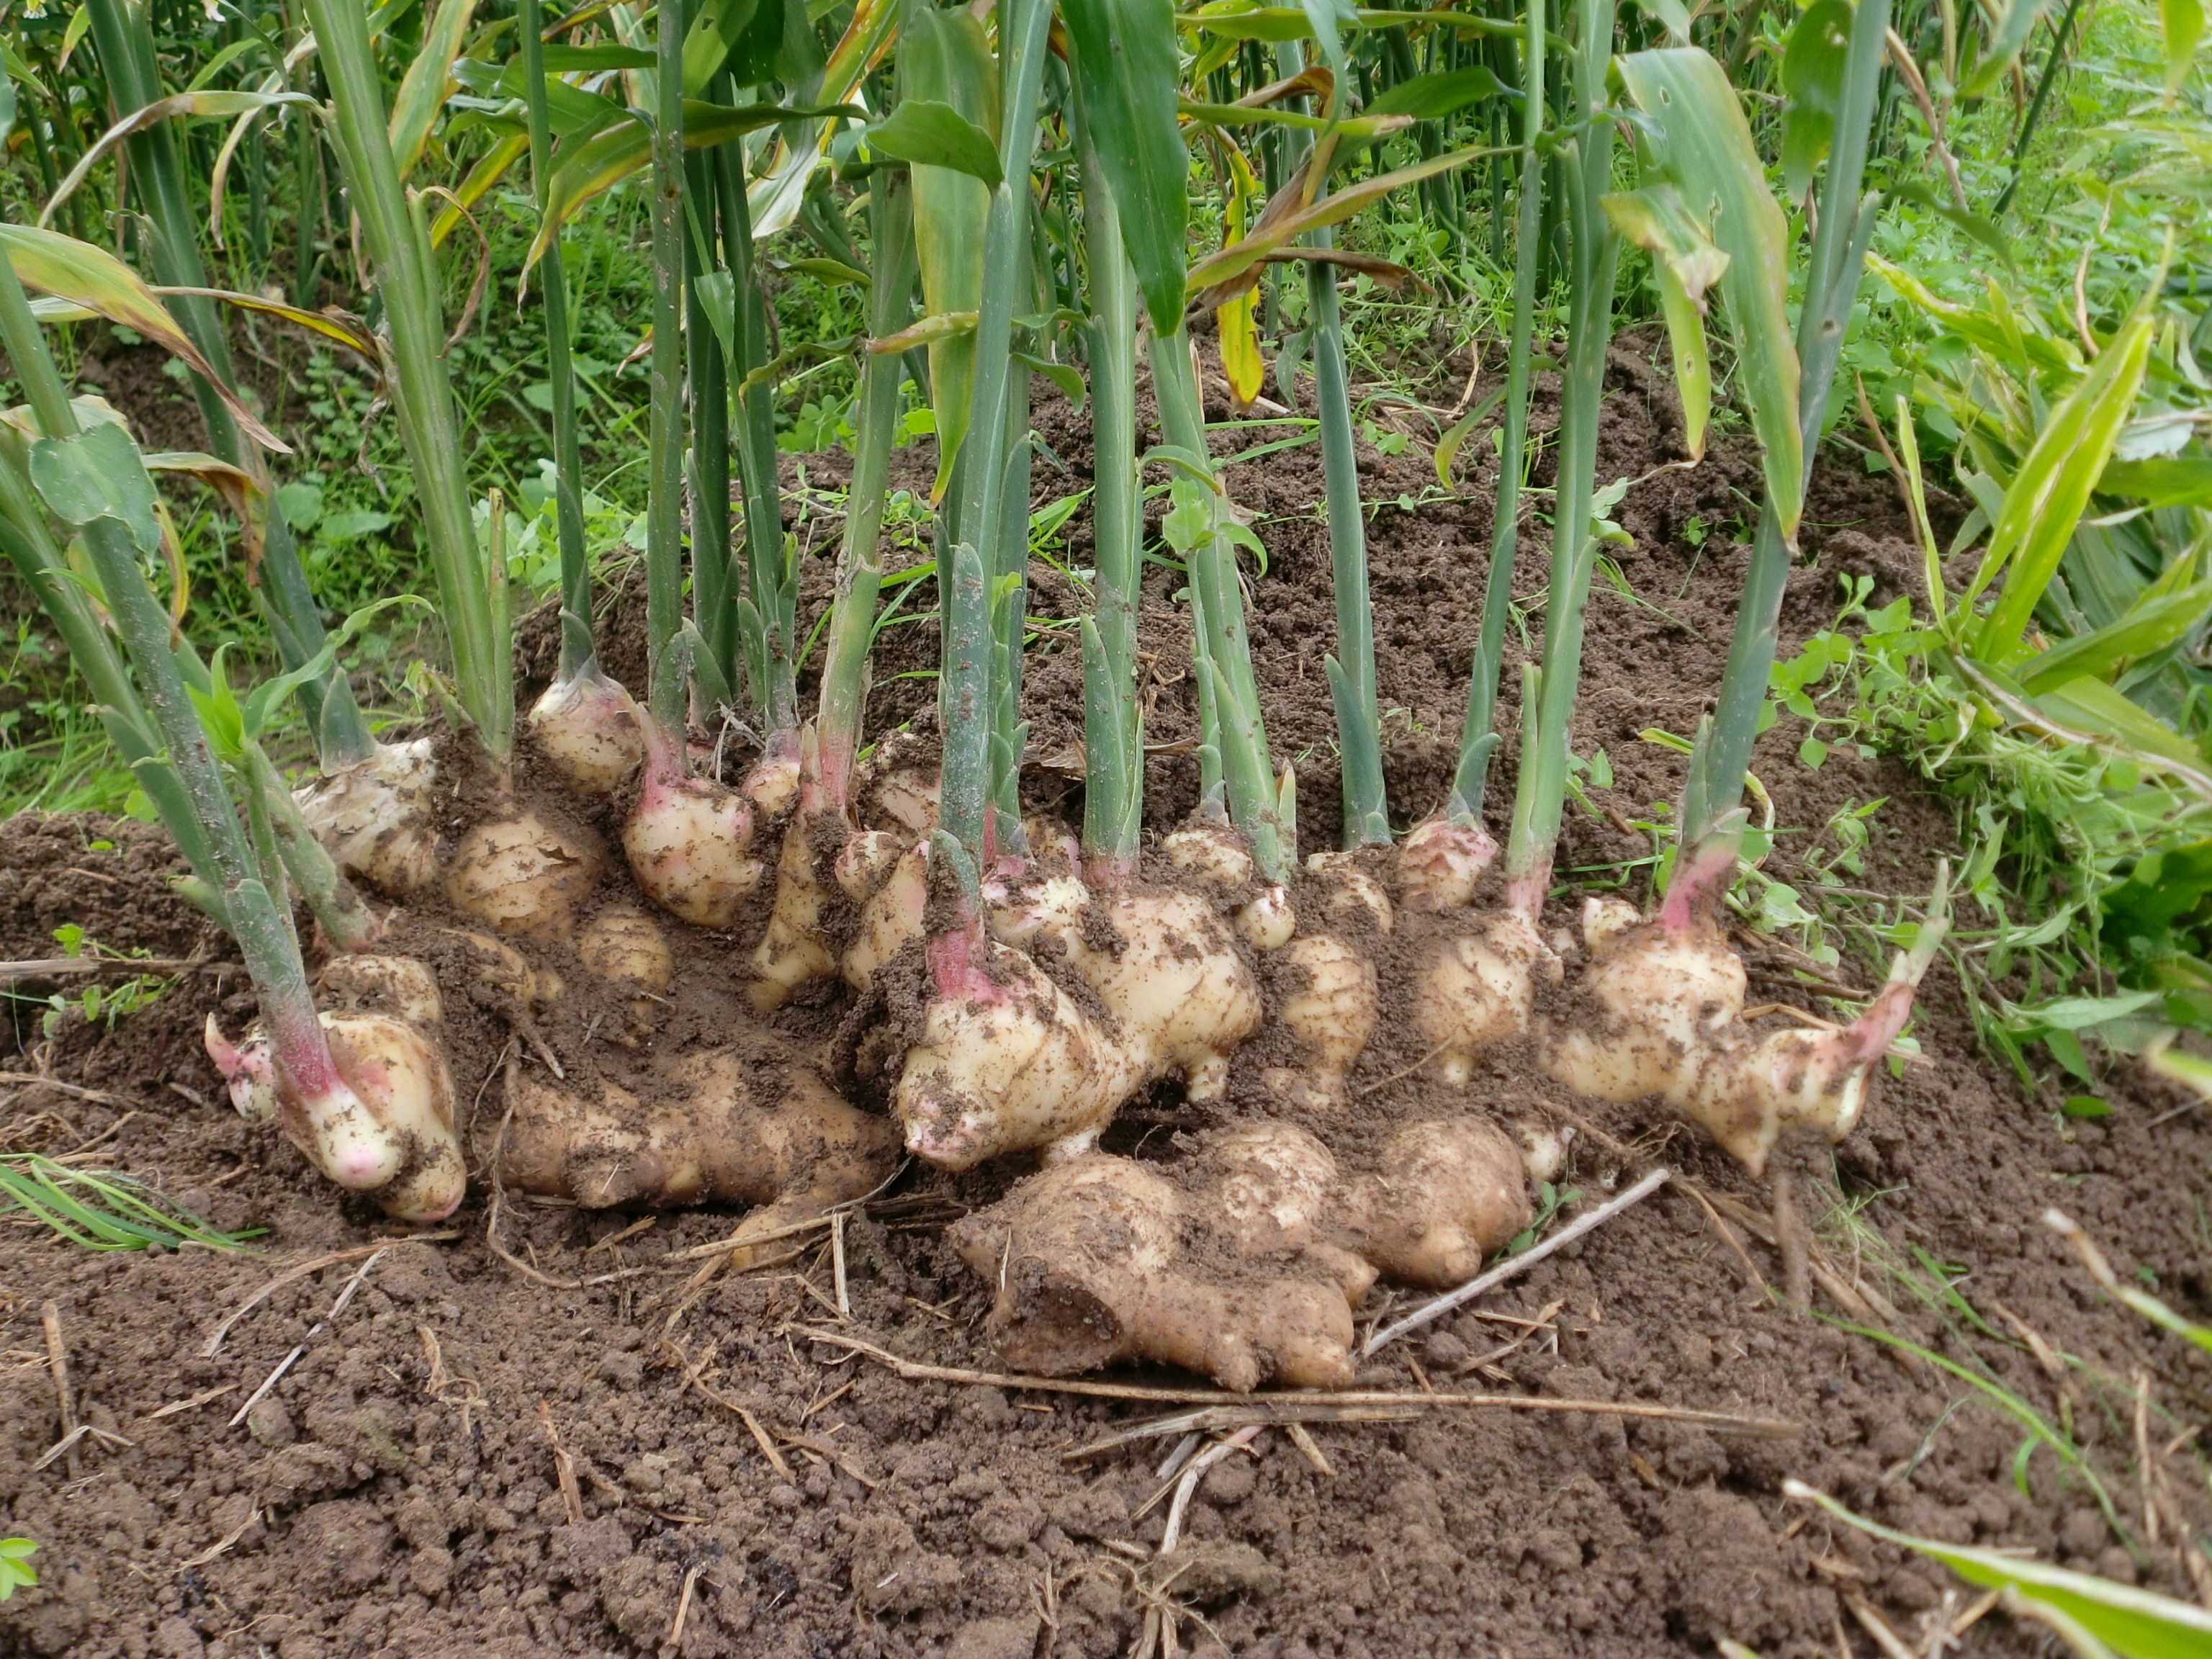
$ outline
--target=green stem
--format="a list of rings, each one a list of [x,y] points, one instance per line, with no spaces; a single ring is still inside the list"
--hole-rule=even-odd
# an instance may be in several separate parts
[[[853,772],[862,733],[868,653],[872,645],[883,571],[880,534],[904,365],[899,355],[867,354],[861,372],[853,463],[833,612],[828,629],[817,731],[820,775],[828,799],[840,812],[850,812]],[[907,326],[915,276],[912,196],[902,171],[888,167],[876,173],[870,186],[870,235],[873,249],[868,325],[878,338]]]
[[[753,706],[769,742],[797,726],[796,642],[797,569],[794,551],[786,547],[777,475],[772,388],[762,383],[739,392],[735,437],[744,526],[745,615],[740,617],[740,630],[750,637],[746,647]],[[730,368],[739,386],[770,360],[767,319],[742,166],[742,146],[732,145],[716,153],[723,249],[735,294],[737,360]]]
[[[1888,0],[1861,0],[1849,38],[1843,93],[1822,191],[1820,218],[1810,258],[1796,339],[1800,366],[1799,420],[1806,483],[1809,483],[1832,384],[1881,198],[1862,195],[1862,182],[1887,39]],[[1763,505],[1708,742],[1692,764],[1683,806],[1684,847],[1693,847],[1740,803],[1778,646],[1779,612],[1794,556],[1771,499]]]
[[[946,627],[941,705],[948,740],[941,793],[950,800],[956,789],[953,764],[981,766],[981,775],[957,781],[960,799],[977,800],[972,839],[965,823],[940,822],[980,868],[988,853],[982,802],[1003,799],[999,778],[1019,764],[1005,755],[1015,735],[1006,728],[1008,709],[993,682],[991,658],[1005,653],[1005,641],[989,641],[992,617],[1006,615],[1012,593],[993,604],[990,592],[1010,578],[1018,586],[1026,556],[1026,471],[1018,548],[1006,549],[1010,428],[1017,409],[1026,410],[1026,368],[1018,370],[1012,357],[1012,320],[1017,301],[1026,290],[1030,177],[1037,140],[1037,107],[1050,15],[1049,0],[1008,0],[1000,13],[1003,118],[1000,144],[1000,183],[992,191],[987,216],[969,429],[956,468],[958,508],[952,563],[954,591],[965,598],[970,555],[981,583],[987,645],[980,688],[954,677],[970,671],[963,659],[957,665],[955,635],[973,620]],[[956,720],[977,718],[997,741],[951,747]],[[1009,845],[1018,848],[1018,811],[1004,829]],[[1018,371],[1025,389],[1017,400],[1012,380]]]
[[[939,720],[943,737],[938,827],[958,848],[962,856],[951,861],[971,917],[980,908],[980,872],[989,775],[990,683],[994,647],[990,624],[989,586],[981,556],[971,543],[963,540],[951,547],[951,580],[940,580],[942,651],[939,688]]]
[[[1347,848],[1389,842],[1390,833],[1382,767],[1364,514],[1358,481],[1340,303],[1333,266],[1316,260],[1306,267],[1308,311],[1327,503],[1338,649],[1324,664],[1334,701],[1341,760],[1344,805],[1342,842]],[[1276,48],[1278,72],[1287,77],[1306,68],[1299,46],[1285,42]],[[1293,127],[1285,132],[1285,155],[1293,167],[1310,152],[1312,140],[1305,131]],[[1384,32],[1386,48],[1395,41],[1401,52],[1393,60],[1401,77],[1413,72],[1401,30]],[[1325,228],[1307,234],[1302,244],[1316,249],[1333,246],[1333,234]],[[1433,152],[1433,135],[1424,123],[1419,136],[1424,156]],[[1293,112],[1304,113],[1308,100],[1289,100]],[[1326,195],[1326,178],[1316,182],[1316,199]]]
[[[376,943],[382,927],[307,823],[283,779],[258,742],[248,740],[245,749],[246,776],[241,781],[255,809],[269,820],[269,840],[279,862],[335,949],[357,952]]]
[[[1135,344],[1138,331],[1136,288],[1114,197],[1087,133],[1082,137],[1083,211],[1088,269],[1090,384],[1094,449],[1093,530],[1094,611],[1084,630],[1085,781],[1084,852],[1103,873],[1133,874],[1138,857],[1143,786],[1141,736],[1136,701],[1135,650],[1141,524],[1136,455]]]
[[[12,458],[0,459],[0,547],[38,599],[60,636],[74,669],[84,678],[99,708],[102,726],[193,868],[210,869],[212,852],[173,770],[163,759],[161,738],[148,715],[110,635],[94,614],[82,588],[69,573],[65,556],[47,532],[45,518],[26,477]],[[11,341],[8,349],[12,362],[26,362]],[[227,926],[217,902],[213,919]]]
[[[1026,623],[1026,572],[1032,449],[1029,441],[1030,404],[1029,374],[1014,374],[1007,404],[1002,449],[1005,455],[994,586],[998,668],[994,688],[992,759],[993,849],[998,854],[1026,854],[1020,810],[1019,775],[1028,729],[1020,716],[1023,656]],[[1025,235],[1022,264],[1028,264]]]
[[[150,261],[157,281],[167,286],[203,289],[210,286],[197,240],[198,221],[185,188],[171,124],[163,120],[125,140],[125,152],[136,185],[153,222]],[[322,651],[325,631],[284,516],[272,489],[268,492],[263,555],[252,592],[286,668],[295,669]],[[90,0],[92,28],[118,115],[146,107],[161,96],[150,21],[144,0]],[[296,696],[326,770],[369,757],[376,747],[343,671],[336,665],[300,686]],[[195,373],[188,378],[215,455],[267,483],[265,465],[258,447],[244,436],[214,386]],[[164,301],[223,383],[236,386],[228,335],[215,301],[198,295],[172,295]]]
[[[703,252],[696,236],[687,238],[690,282],[687,285],[685,345],[688,362],[690,419],[689,469],[693,615],[705,647],[693,666],[695,692],[702,706],[731,696],[737,670],[735,613],[728,590],[731,574],[729,404],[725,360],[698,278],[710,267],[713,240],[710,228]],[[689,204],[709,228],[714,223],[712,159],[705,153],[691,153],[684,160]]]
[[[2027,153],[2037,130],[2048,97],[2056,82],[2062,58],[2082,0],[2069,0],[2054,33],[2039,82],[2025,115],[2012,155],[2009,177],[1994,207],[1992,217],[2002,216],[2017,190]]]
[[[477,544],[465,471],[465,455],[445,361],[436,266],[419,211],[410,210],[386,137],[387,113],[362,0],[304,0],[332,96],[336,137],[364,244],[375,267],[397,372],[392,399],[413,468],[425,544],[439,585],[441,615],[451,639],[459,702],[495,764],[504,769],[511,750],[514,714],[510,641],[495,629],[490,575]]]
[[[1334,267],[1319,261],[1310,263],[1306,273],[1337,627],[1337,654],[1328,659],[1343,763],[1344,817],[1341,840],[1346,848],[1389,842],[1391,837],[1382,764],[1364,520],[1356,461],[1347,371]],[[1308,246],[1331,246],[1329,231],[1312,232],[1305,240]]]
[[[1479,823],[1486,790],[1506,623],[1510,613],[1526,453],[1534,313],[1541,228],[1541,187],[1545,167],[1540,144],[1545,112],[1545,0],[1528,0],[1524,56],[1520,195],[1516,211],[1515,284],[1492,546],[1457,770],[1445,811],[1455,823]]]
[[[192,704],[171,637],[171,619],[152,593],[126,526],[106,515],[85,526],[82,537],[101,592],[162,744],[185,810],[199,835],[179,844],[189,853],[195,845],[204,861],[193,863],[198,878],[220,894],[221,919],[237,939],[265,1016],[288,1036],[278,1052],[288,1070],[310,1091],[325,1087],[333,1073],[289,915],[268,888]],[[0,258],[0,338],[27,389],[35,419],[46,439],[63,441],[76,437],[79,427],[11,264]]]
[[[646,566],[647,596],[648,707],[665,734],[680,734],[684,726],[686,684],[672,648],[681,622],[684,465],[682,295],[686,260],[684,220],[682,8],[672,0],[657,14],[656,106],[653,118],[651,185],[652,289]]]
[[[559,674],[564,681],[596,669],[592,586],[585,537],[575,388],[568,317],[568,296],[557,232],[542,257],[539,277],[548,347],[554,445],[556,520],[561,566],[562,629]],[[541,217],[546,212],[551,165],[539,0],[517,0],[530,134],[533,201]]]
[[[1182,451],[1204,470],[1214,526],[1199,538],[1187,557],[1194,604],[1202,706],[1211,687],[1223,785],[1231,821],[1249,839],[1255,862],[1271,882],[1285,880],[1296,848],[1283,823],[1251,659],[1233,544],[1220,528],[1227,509],[1208,458],[1203,416],[1188,335],[1182,328],[1171,336],[1152,336],[1150,355],[1163,436],[1168,445]]]
[[[1555,506],[1542,672],[1535,719],[1534,767],[1522,775],[1504,870],[1509,905],[1534,921],[1547,894],[1565,795],[1570,728],[1578,684],[1585,608],[1596,551],[1591,514],[1605,364],[1610,337],[1618,242],[1600,203],[1611,183],[1614,125],[1601,118],[1614,18],[1613,0],[1578,0],[1572,107],[1579,131],[1566,150],[1570,328],[1559,434]]]

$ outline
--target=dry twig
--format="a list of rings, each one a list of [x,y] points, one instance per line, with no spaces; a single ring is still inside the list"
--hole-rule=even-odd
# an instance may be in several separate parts
[[[283,1271],[234,1310],[215,1329],[199,1352],[202,1358],[217,1356],[230,1329],[278,1289],[328,1267],[375,1255],[386,1249],[407,1244],[453,1241],[460,1236],[457,1231],[447,1231],[382,1239],[371,1243],[313,1257]]]
[[[1761,1438],[1792,1438],[1802,1431],[1796,1423],[1631,1401],[1607,1401],[1488,1394],[1376,1390],[1306,1391],[1295,1395],[1273,1396],[1306,1405],[1417,1408],[1489,1408],[1570,1414],[1626,1416],[1692,1423],[1715,1432]],[[874,1345],[842,1333],[817,1327],[793,1327],[805,1340],[843,1347],[864,1355],[906,1378],[1006,1389],[1030,1389],[1167,1404],[1200,1405],[1252,1405],[1255,1397],[1212,1389],[1173,1389],[1092,1381],[963,1370],[906,1360]]]
[[[1626,1191],[1581,1215],[1547,1238],[1452,1291],[1439,1295],[1370,1335],[1360,1349],[1363,1356],[1370,1356],[1399,1336],[1424,1326],[1508,1279],[1635,1205],[1672,1178],[1672,1172],[1663,1167],[1650,1172]]]
[[[541,1399],[538,1409],[542,1431],[550,1448],[555,1462],[556,1479],[567,1521],[571,1525],[580,1524],[584,1518],[574,1457],[562,1446],[547,1401]]]

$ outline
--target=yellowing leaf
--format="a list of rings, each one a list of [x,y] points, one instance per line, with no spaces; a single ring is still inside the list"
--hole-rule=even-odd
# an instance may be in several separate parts
[[[100,161],[132,136],[172,117],[227,117],[249,115],[283,104],[313,104],[306,94],[283,92],[202,91],[180,94],[163,98],[117,121],[88,149],[56,188],[37,220],[40,228],[49,225],[58,209],[70,198]]]
[[[1255,289],[1248,286],[1218,307],[1216,315],[1219,353],[1234,413],[1240,416],[1248,410],[1264,386],[1265,367],[1255,313]],[[1224,169],[1224,245],[1232,245],[1243,236],[1249,207],[1260,198],[1261,185],[1241,149],[1224,134],[1215,138],[1216,148]]]
[[[129,266],[105,250],[52,231],[0,222],[0,242],[19,281],[26,287],[77,305],[141,334],[177,356],[212,386],[246,433],[268,449],[289,454],[289,448],[264,427],[219,378],[151,289]]]

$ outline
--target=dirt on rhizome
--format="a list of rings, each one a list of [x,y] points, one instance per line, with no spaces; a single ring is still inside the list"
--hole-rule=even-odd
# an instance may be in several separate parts
[[[1891,1068],[1848,1140],[1788,1154],[1821,1265],[1809,1310],[1786,1304],[1765,1190],[1663,1108],[1568,1102],[1530,1070],[1494,1057],[1474,1086],[1498,1111],[1568,1114],[1571,1187],[1588,1205],[1656,1164],[1688,1175],[1489,1296],[1366,1361],[1356,1386],[1401,1397],[1363,1419],[1269,1428],[1206,1469],[1176,1518],[1182,1545],[1163,1564],[1178,1433],[1094,1443],[1176,1409],[1162,1401],[999,1385],[981,1324],[990,1291],[945,1243],[946,1223],[1004,1193],[1020,1170],[908,1171],[829,1238],[817,1231],[752,1273],[714,1272],[733,1212],[623,1213],[508,1200],[490,1249],[483,1180],[451,1224],[410,1236],[233,1113],[198,1042],[209,1011],[240,1027],[253,1001],[225,940],[166,888],[176,864],[160,833],[127,821],[23,817],[0,827],[0,957],[51,957],[65,925],[106,951],[202,961],[122,1018],[84,1017],[78,977],[16,981],[1,1102],[8,1144],[126,1171],[222,1229],[262,1229],[248,1252],[87,1253],[30,1225],[0,1226],[0,1531],[37,1540],[40,1584],[0,1607],[8,1652],[222,1659],[541,1654],[1100,1656],[1176,1649],[1245,1656],[1647,1656],[1742,1643],[1769,1656],[1875,1653],[1863,1608],[1917,1653],[2046,1651],[2050,1638],[1978,1602],[1943,1571],[1785,1498],[1792,1475],[1904,1530],[2036,1553],[2194,1597],[2180,1555],[2212,1527],[2193,1431],[2212,1408],[2212,1370],[2104,1298],[2039,1217],[2054,1201],[2190,1312],[2204,1315],[2212,1244],[2193,1194],[2212,1190],[2208,1116],[2123,1067],[2104,1086],[2111,1116],[2071,1122],[1979,1048],[1956,981],[1940,962],[1921,994],[1919,1063]],[[1747,442],[1673,471],[1679,416],[1643,349],[1616,348],[1600,476],[1637,477],[1616,515],[1633,539],[1591,599],[1575,753],[1603,757],[1569,814],[1556,920],[1650,848],[1637,823],[1680,791],[1681,758],[1640,732],[1690,732],[1717,685],[1759,477]],[[1362,448],[1389,791],[1406,820],[1442,795],[1455,755],[1492,520],[1491,457],[1446,493],[1422,442]],[[1334,844],[1339,787],[1323,662],[1334,636],[1319,456],[1310,443],[1224,471],[1268,554],[1250,583],[1252,643],[1273,750],[1298,768],[1302,851]],[[1893,762],[1839,751],[1811,772],[1786,718],[1758,750],[1778,832],[1768,871],[1813,888],[1819,832],[1840,811],[1876,800],[1860,902],[1923,895],[1955,842],[1952,809]],[[1831,622],[1844,575],[1871,577],[1875,604],[1911,590],[1918,561],[1892,485],[1847,457],[1818,472],[1784,618],[1785,647]],[[1079,821],[1080,703],[1072,581],[1037,563],[1025,692],[1033,805]],[[1174,572],[1151,571],[1141,620],[1149,830],[1172,828],[1196,803],[1194,690]],[[753,1030],[741,987],[757,915],[726,936],[683,930],[670,1042]],[[936,637],[927,621],[880,635],[868,728],[930,757]],[[495,1130],[512,1030],[491,1000],[450,997],[447,1036],[478,1170]],[[1121,1113],[1108,1148],[1164,1162],[1251,1099],[1245,1055],[1225,1102],[1200,1109],[1164,1085]],[[1360,1111],[1425,1087],[1409,1024],[1389,1011],[1351,1081]],[[1088,484],[1083,416],[1041,403],[1036,494],[1045,503]],[[833,1066],[852,1010],[825,988],[767,1022]],[[1740,934],[1760,995],[1819,1010],[1787,943]],[[639,684],[641,595],[609,596],[606,665]],[[1540,634],[1541,524],[1516,577],[1528,629]],[[815,526],[805,568],[810,613],[827,599],[834,536]],[[1512,785],[1516,676],[1507,673],[1493,814]],[[558,1054],[620,1040],[618,1020],[538,1034]],[[543,682],[553,635],[543,615],[520,630],[521,669]],[[1824,974],[1864,989],[1881,969],[1863,940]],[[1199,1378],[1133,1367],[1106,1381],[1202,1394]],[[1724,1432],[1652,1407],[1714,1412],[1788,1428]],[[1531,1406],[1424,1407],[1429,1394],[1487,1394]],[[59,1456],[58,1352],[78,1440]],[[907,450],[893,485],[926,489],[927,454]],[[1089,532],[1079,509],[1060,557],[1079,572]],[[815,496],[839,483],[835,456],[806,459]],[[1623,1413],[1544,1410],[1544,1401],[1620,1402]],[[750,757],[730,733],[725,776]]]

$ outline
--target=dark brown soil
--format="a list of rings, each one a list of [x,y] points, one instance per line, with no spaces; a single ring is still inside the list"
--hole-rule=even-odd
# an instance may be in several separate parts
[[[357,1257],[288,1282],[211,1344],[224,1318],[287,1267],[399,1234],[228,1109],[196,1036],[210,1009],[236,1028],[252,1010],[240,975],[199,971],[111,1030],[45,1002],[78,981],[17,983],[5,1144],[95,1152],[225,1227],[265,1227],[255,1255],[88,1255],[27,1226],[0,1235],[0,1523],[40,1543],[41,1585],[0,1608],[5,1650],[171,1659],[544,1654],[1109,1656],[1138,1644],[1167,1439],[1071,1461],[1065,1453],[1161,1407],[895,1376],[800,1330],[836,1322],[826,1250],[683,1297],[696,1262],[673,1254],[729,1231],[731,1214],[623,1215],[509,1205],[502,1231],[538,1281],[490,1253],[480,1195],[441,1238],[390,1249],[329,1324]],[[2212,1528],[2193,1431],[2212,1408],[2212,1367],[2104,1299],[2037,1218],[2056,1201],[2189,1314],[2212,1312],[2212,1247],[2197,1198],[2212,1182],[2212,1127],[2124,1070],[2104,1087],[2112,1116],[2070,1124],[1978,1048],[1955,981],[1938,965],[1917,1030],[1929,1060],[1881,1085],[1857,1134],[1792,1166],[1826,1257],[1899,1306],[1890,1328],[1940,1358],[1940,1367],[1771,1297],[1779,1258],[1671,1188],[1363,1372],[1360,1386],[1649,1401],[1789,1419],[1796,1437],[1754,1440],[1649,1419],[1478,1410],[1315,1428],[1325,1474],[1276,1431],[1206,1476],[1184,1524],[1200,1561],[1181,1584],[1182,1647],[1259,1656],[1710,1653],[1725,1638],[1773,1656],[1875,1651],[1842,1597],[1861,1595],[1913,1646],[1969,1601],[1943,1571],[1818,1518],[1780,1495],[1793,1474],[1899,1528],[2038,1553],[2185,1595],[2175,1528]],[[1561,867],[1587,874],[1646,850],[1627,823],[1680,788],[1680,763],[1638,732],[1691,730],[1718,681],[1757,477],[1746,451],[1723,442],[1698,471],[1656,476],[1624,502],[1626,600],[1602,584],[1591,605],[1577,753],[1606,750],[1615,782],[1571,816]],[[1486,471],[1443,496],[1419,438],[1395,459],[1364,452],[1390,787],[1401,823],[1434,805],[1454,754],[1492,514]],[[1270,551],[1254,594],[1253,636],[1273,750],[1299,765],[1302,846],[1330,845],[1340,811],[1322,659],[1334,642],[1317,453],[1310,447],[1229,474]],[[165,847],[138,826],[66,819],[0,825],[0,958],[48,957],[64,922],[109,949],[222,957],[223,943],[164,887]],[[846,1235],[850,1333],[910,1361],[986,1369],[985,1290],[943,1241],[945,1220],[1003,1192],[1016,1171],[909,1176]],[[1787,874],[1838,808],[1883,797],[1863,885],[1911,895],[1954,844],[1949,811],[1892,762],[1838,756],[1808,773],[1785,722],[1760,747]],[[1912,565],[1893,495],[1850,459],[1820,473],[1784,632],[1825,626],[1844,573],[1874,574],[1881,598]],[[680,939],[678,1009],[663,1043],[715,1041],[737,1020],[739,932]],[[1766,1194],[1656,1108],[1580,1108],[1598,1129],[1764,1212]],[[1080,810],[1058,757],[1080,730],[1074,653],[1048,644],[1027,673],[1038,796]],[[1645,362],[1623,349],[1601,465],[1633,475],[1668,459],[1674,410]],[[1148,738],[1168,751],[1191,732],[1188,657],[1164,572],[1146,603]],[[933,734],[928,683],[892,677],[934,658],[927,626],[889,633],[870,725]],[[497,1100],[498,1009],[462,1001],[450,1036],[464,1099]],[[1169,1157],[1197,1117],[1164,1091],[1126,1115],[1113,1144]],[[40,1310],[52,1304],[77,1418],[105,1432],[36,1471],[60,1425]],[[1037,426],[1068,473],[1038,464],[1041,499],[1086,484],[1080,420],[1048,406]],[[1171,825],[1194,802],[1195,763],[1165,751],[1149,768],[1149,823]],[[1386,1029],[1354,1079],[1412,1100],[1410,1036]],[[2026,1431],[1973,1378],[2000,1387],[2071,1437],[2016,1462]],[[1966,1653],[2039,1652],[2037,1635],[1992,1613],[1964,1636]],[[1480,1088],[1501,1112],[1538,1101],[1540,1086],[1501,1058]],[[1628,1166],[1584,1135],[1571,1182],[1595,1197]],[[777,1018],[801,1042],[828,1039],[844,1010],[821,999]],[[625,1057],[556,1029],[564,1058],[619,1069]],[[1068,585],[1041,574],[1035,609],[1066,615]],[[1753,966],[1793,995],[1781,955],[1763,946]],[[774,1469],[734,1406],[781,1437]],[[1835,973],[1864,982],[1881,967],[1857,946]],[[235,1427],[232,1419],[295,1348],[300,1357]],[[632,664],[619,597],[611,666]],[[1541,587],[1540,547],[1517,586]]]

